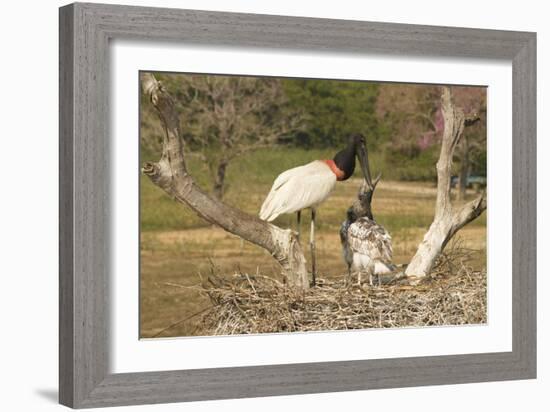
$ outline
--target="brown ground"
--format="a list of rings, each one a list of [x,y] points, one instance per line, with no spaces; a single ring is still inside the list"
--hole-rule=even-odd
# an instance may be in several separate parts
[[[278,276],[279,271],[276,263],[264,250],[215,227],[205,227],[186,230],[157,232],[151,231],[141,233],[140,321],[142,337],[169,336],[204,335],[198,322],[200,316],[190,317],[194,314],[209,307],[210,301],[193,289],[185,288],[200,283],[201,276],[205,278],[212,272],[219,274],[246,273],[260,273],[267,276]],[[377,221],[387,228],[393,239],[395,263],[406,263],[414,253],[432,219],[436,188],[429,184],[397,182],[381,182],[376,192],[373,207]],[[355,196],[359,181],[350,181],[337,187],[334,193],[320,209],[318,215],[317,252],[318,272],[322,278],[337,279],[345,274],[346,268],[341,256],[338,228],[345,215],[345,211]],[[477,270],[485,267],[486,234],[485,215],[458,232],[464,246],[479,251],[473,264]],[[302,239],[304,250],[307,250],[308,220],[302,219]],[[279,218],[275,223],[284,226],[294,225],[293,216]],[[253,196],[253,201],[259,205],[249,205],[251,209],[258,210],[261,196]]]

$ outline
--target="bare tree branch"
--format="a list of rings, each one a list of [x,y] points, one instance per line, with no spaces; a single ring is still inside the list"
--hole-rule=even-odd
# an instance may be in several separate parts
[[[159,81],[150,73],[143,73],[141,81],[142,87],[156,109],[165,131],[162,154],[161,159],[156,163],[147,162],[143,165],[142,172],[150,178],[152,182],[161,188],[177,201],[188,206],[202,218],[238,236],[267,250],[280,264],[289,284],[300,289],[305,289],[309,287],[308,276],[306,268],[306,261],[295,233],[288,229],[284,230],[272,224],[268,223],[226,204],[204,192],[194,181],[187,169],[184,157],[184,142],[180,136],[179,123],[179,117],[172,98]]]
[[[178,93],[184,105],[180,108],[187,121],[182,124],[182,135],[187,138],[193,147],[203,151],[208,159],[208,165],[214,184],[214,195],[221,200],[224,190],[226,170],[231,161],[248,152],[273,145],[280,137],[300,129],[303,121],[303,114],[295,109],[290,110],[287,105],[287,100],[280,80],[269,78],[214,76],[186,76],[178,79]]]
[[[457,231],[480,215],[487,207],[485,191],[476,199],[457,209],[452,206],[450,193],[452,160],[454,151],[461,138],[466,124],[471,124],[471,119],[466,119],[463,111],[455,107],[452,101],[451,92],[448,87],[443,87],[441,101],[445,126],[441,146],[440,156],[437,165],[438,188],[436,199],[434,220],[406,270],[405,274],[413,281],[429,274],[437,258],[448,242]]]

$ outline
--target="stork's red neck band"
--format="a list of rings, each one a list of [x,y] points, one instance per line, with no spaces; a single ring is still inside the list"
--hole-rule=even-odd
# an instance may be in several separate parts
[[[323,160],[329,167],[334,174],[335,174],[338,181],[339,181],[343,180],[345,176],[345,172],[338,168],[334,161],[335,160],[330,159],[328,160]]]

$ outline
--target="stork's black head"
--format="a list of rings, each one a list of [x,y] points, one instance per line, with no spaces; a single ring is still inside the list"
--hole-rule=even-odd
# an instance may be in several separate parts
[[[361,145],[365,145],[365,139],[363,135],[359,133],[355,133],[355,134],[350,135],[349,140],[349,145],[353,145],[355,147],[360,147]]]
[[[365,138],[360,134],[352,134],[349,138],[349,142],[347,147],[336,154],[333,159],[337,167],[344,173],[343,177],[338,180],[346,180],[352,176],[354,172],[355,168],[355,161],[357,155],[361,162],[361,152],[365,150]]]

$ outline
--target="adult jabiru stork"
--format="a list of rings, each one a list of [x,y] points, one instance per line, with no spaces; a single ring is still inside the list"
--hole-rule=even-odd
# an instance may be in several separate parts
[[[310,245],[312,264],[312,282],[315,286],[316,278],[315,229],[316,209],[328,198],[338,181],[345,181],[353,175],[357,156],[362,170],[365,177],[368,169],[368,160],[365,143],[365,138],[360,134],[354,134],[350,136],[348,146],[337,153],[332,160],[316,160],[305,165],[290,169],[280,174],[275,180],[272,187],[261,208],[259,216],[263,220],[270,222],[282,214],[297,213],[298,236],[300,232],[301,210],[311,208]]]

